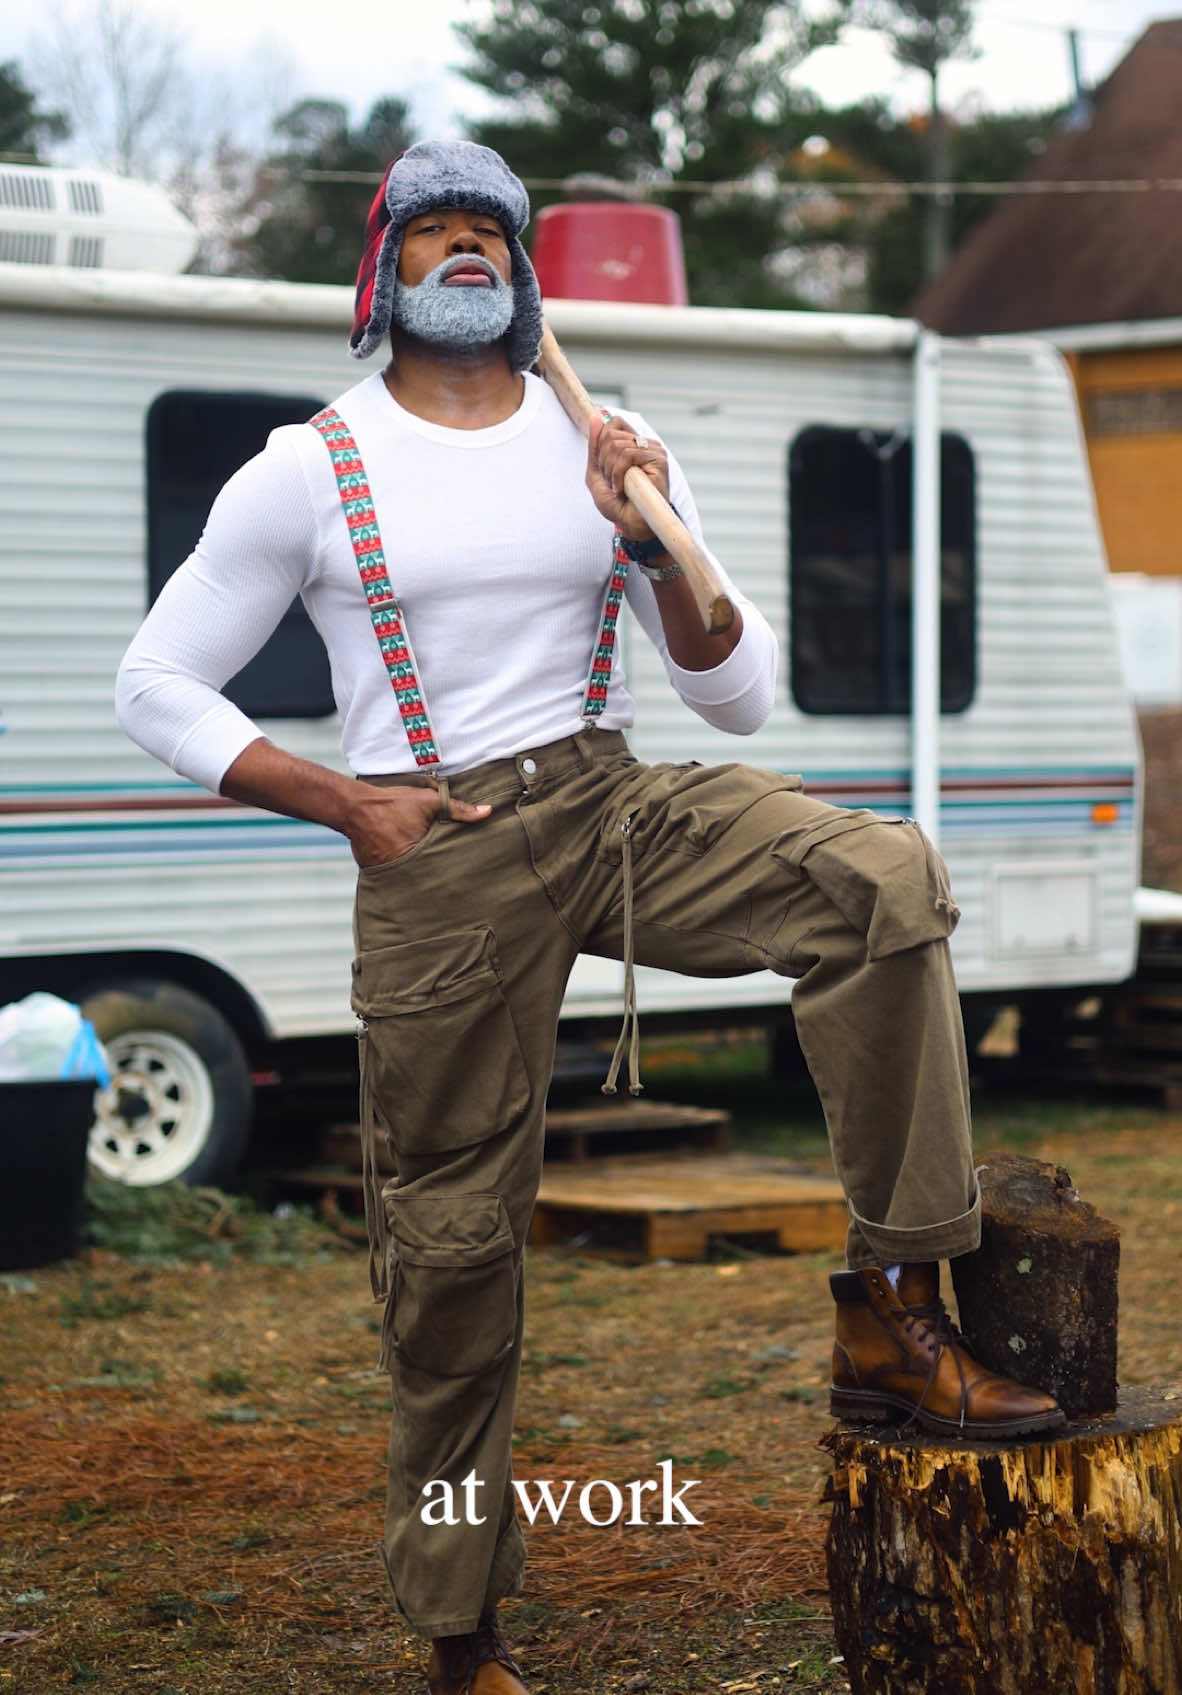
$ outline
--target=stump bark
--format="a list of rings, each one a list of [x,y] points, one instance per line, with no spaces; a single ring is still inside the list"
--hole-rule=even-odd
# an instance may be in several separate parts
[[[975,1356],[991,1369],[1054,1395],[1068,1418],[1110,1412],[1117,1407],[1117,1347],[1119,1231],[1079,1196],[1066,1169],[1017,1154],[992,1154],[977,1168],[982,1198],[982,1236],[980,1249],[950,1262],[960,1326]]]
[[[1182,1695],[1182,1389],[1124,1392],[1115,1415],[1081,1421],[1052,1436],[1002,1444],[958,1444],[919,1434],[877,1436],[843,1427],[824,1439],[834,1456],[833,1507],[827,1550],[834,1628],[855,1695]]]

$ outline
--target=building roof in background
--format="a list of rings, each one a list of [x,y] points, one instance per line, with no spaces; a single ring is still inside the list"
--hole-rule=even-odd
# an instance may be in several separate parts
[[[1182,316],[1182,190],[1014,195],[975,228],[945,268],[917,297],[912,310],[922,322],[947,334],[1007,332]],[[1182,17],[1153,23],[1094,95],[1094,115],[1087,127],[1058,133],[1024,179],[1059,182],[1182,179]]]

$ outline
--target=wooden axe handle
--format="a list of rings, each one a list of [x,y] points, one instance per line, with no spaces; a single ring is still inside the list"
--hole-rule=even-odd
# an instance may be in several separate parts
[[[676,513],[639,467],[632,466],[623,480],[626,494],[684,572],[708,633],[723,634],[734,622],[734,609],[713,565]],[[589,435],[591,420],[601,415],[563,353],[548,326],[544,326],[539,360],[543,374],[566,412],[585,437]]]

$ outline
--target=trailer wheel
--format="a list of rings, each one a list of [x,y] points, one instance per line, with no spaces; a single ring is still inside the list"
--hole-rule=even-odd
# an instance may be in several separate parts
[[[251,1079],[245,1051],[226,1020],[211,1004],[190,991],[163,980],[144,979],[103,985],[82,996],[82,1010],[106,1048],[112,1072],[111,1084],[96,1094],[96,1114],[89,1141],[89,1161],[97,1173],[131,1186],[155,1186],[177,1178],[191,1184],[221,1184],[234,1173],[246,1146],[251,1121]]]

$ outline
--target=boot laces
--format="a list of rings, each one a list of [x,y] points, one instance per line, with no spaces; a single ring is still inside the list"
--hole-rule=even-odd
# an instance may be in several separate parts
[[[910,1416],[900,1429],[904,1432],[915,1423],[931,1388],[943,1353],[948,1347],[956,1367],[960,1385],[959,1427],[963,1432],[967,1410],[968,1387],[960,1352],[967,1349],[963,1336],[953,1323],[942,1299],[938,1297],[933,1302],[904,1306],[903,1311],[903,1326],[909,1334],[920,1326],[920,1341],[929,1337],[938,1344],[931,1356],[924,1388]]]
[[[517,1677],[521,1677],[521,1670],[511,1656],[501,1634],[498,1622],[494,1615],[480,1621],[477,1629],[473,1670],[484,1664],[495,1662],[502,1665]]]

